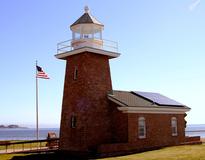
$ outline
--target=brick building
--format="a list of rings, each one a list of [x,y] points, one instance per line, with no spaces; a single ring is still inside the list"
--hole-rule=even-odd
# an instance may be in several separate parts
[[[185,140],[185,131],[186,121],[184,120],[186,113],[190,108],[169,98],[157,93],[125,91],[116,91],[112,89],[109,61],[111,59],[116,58],[120,55],[117,51],[117,45],[113,42],[108,42],[102,39],[102,31],[105,27],[90,14],[88,8],[85,6],[85,13],[75,22],[70,26],[72,33],[72,40],[63,42],[58,44],[58,54],[55,56],[66,61],[66,66],[61,120],[60,135],[60,150],[75,153],[88,153],[105,155],[109,155],[134,152],[166,146],[182,144]],[[108,45],[106,43],[113,43]]]

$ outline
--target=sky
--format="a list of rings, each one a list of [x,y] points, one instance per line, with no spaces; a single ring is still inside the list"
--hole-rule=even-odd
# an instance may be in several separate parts
[[[188,124],[205,124],[205,106],[203,103],[205,96],[205,16],[205,0],[193,0],[129,0],[124,1],[112,0],[105,0],[101,1],[91,0],[80,0],[76,1],[60,0],[0,0],[0,70],[1,74],[0,81],[0,124],[18,124],[26,126],[35,126],[36,117],[35,106],[35,61],[38,60],[38,63],[49,76],[50,80],[45,80],[39,79],[39,123],[40,127],[59,127],[60,123],[61,110],[63,91],[65,68],[65,61],[59,60],[54,57],[56,53],[57,43],[62,41],[71,39],[71,33],[69,26],[84,13],[84,6],[87,4],[92,15],[104,24],[103,38],[118,42],[120,57],[115,59],[110,60],[111,73],[113,89],[117,90],[136,91],[147,91],[160,93],[178,101],[188,106],[191,110],[186,118]]]

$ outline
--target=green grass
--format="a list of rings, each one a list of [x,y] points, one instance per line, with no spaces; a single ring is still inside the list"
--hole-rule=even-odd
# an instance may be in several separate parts
[[[27,148],[31,148],[29,147],[36,148],[38,146],[40,146],[40,143],[32,143],[30,144],[24,144],[24,148],[26,149]],[[17,144],[13,145],[8,145],[7,149],[14,149],[12,148],[16,149],[19,149],[23,147],[23,145],[21,144]],[[42,142],[41,145],[41,147],[45,147],[46,146],[46,142]],[[5,150],[6,149],[5,146],[0,146],[0,150]],[[20,141],[9,141],[12,142],[22,142]]]
[[[124,156],[108,158],[100,159],[103,160],[205,160],[205,145],[185,145],[183,146],[179,146],[169,147],[158,150],[150,151],[142,153],[135,154]]]
[[[0,153],[0,160],[10,160],[14,157],[18,157],[25,156],[25,157],[30,154],[3,154],[1,155]]]
[[[97,160],[205,160],[205,145],[183,145],[185,146],[181,146],[167,147],[159,150],[149,151],[141,153],[124,156],[107,158],[99,159]],[[0,155],[0,160],[31,160],[35,159],[40,160],[55,160],[59,159],[56,154],[52,153],[50,154],[29,154],[31,155],[25,154],[10,154]],[[63,157],[63,159],[68,160],[71,158],[69,157]]]
[[[66,158],[62,156],[62,157],[57,154],[53,153],[44,153],[38,154],[34,153],[32,154],[7,154],[1,155],[0,153],[0,160],[77,160],[75,159],[66,157]]]

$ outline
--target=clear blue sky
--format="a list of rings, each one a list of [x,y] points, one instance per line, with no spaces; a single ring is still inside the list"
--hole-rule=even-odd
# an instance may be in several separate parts
[[[111,60],[110,64],[111,66],[113,89],[122,90],[152,91],[161,93],[193,108],[188,114],[187,120],[189,124],[204,124],[205,120],[204,116],[205,110],[204,100],[205,96],[205,22],[205,0],[173,0],[169,1],[159,0],[145,0],[141,1],[131,0],[122,1],[114,0],[105,0],[101,1],[91,0],[80,0],[76,1],[60,0],[0,0],[0,70],[1,74],[0,83],[0,124],[8,124],[13,123],[27,125],[35,125],[35,60],[37,59],[40,65],[50,76],[51,80],[39,80],[39,119],[40,127],[49,126],[59,126],[60,120],[63,87],[65,66],[65,62],[55,58],[56,50],[56,44],[61,41],[71,39],[71,33],[68,27],[82,15],[84,6],[88,5],[92,14],[105,25],[103,37],[118,42],[121,55],[119,58]]]

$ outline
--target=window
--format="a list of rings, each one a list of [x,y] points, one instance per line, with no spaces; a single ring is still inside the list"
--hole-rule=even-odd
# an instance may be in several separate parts
[[[77,80],[78,74],[78,67],[76,65],[74,71],[74,75],[73,79],[76,80]]]
[[[145,118],[143,117],[139,117],[138,122],[138,136],[140,139],[145,138],[146,138],[146,129]]]
[[[85,39],[90,37],[89,36],[88,34],[84,34],[84,37]]]
[[[76,117],[77,116],[73,115],[71,117],[71,128],[76,128],[76,121],[77,123]]]
[[[171,122],[171,123],[172,136],[177,136],[178,132],[177,134],[177,118],[176,117],[172,117]]]

